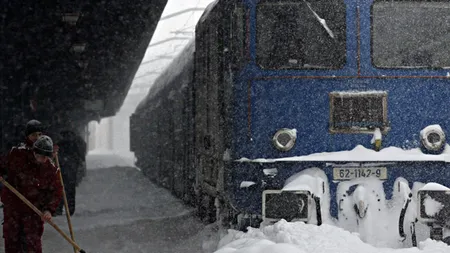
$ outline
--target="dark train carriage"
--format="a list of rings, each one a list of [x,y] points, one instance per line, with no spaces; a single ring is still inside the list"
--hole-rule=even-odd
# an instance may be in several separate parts
[[[148,95],[139,105],[130,119],[130,145],[137,158],[136,164],[148,178],[171,190],[176,196],[192,201],[193,183],[189,184],[187,178],[193,178],[193,153],[187,143],[193,143],[193,122],[192,118],[193,110],[192,90],[193,72],[194,43],[190,42],[186,47],[182,54],[174,60],[154,83],[150,90]]]
[[[204,13],[196,27],[195,81],[194,86],[195,110],[195,128],[196,176],[197,196],[199,201],[200,215],[204,217],[215,218],[215,199],[223,197],[224,187],[223,182],[224,168],[223,156],[227,148],[231,146],[230,132],[231,128],[229,107],[231,102],[230,94],[232,85],[230,78],[231,73],[228,67],[229,56],[231,53],[228,45],[230,33],[229,16],[225,10],[229,7],[223,2],[217,1],[210,5],[208,10]]]
[[[231,129],[229,111],[231,104],[231,70],[227,62],[231,60],[230,35],[231,25],[229,21],[231,17],[227,10],[232,6],[228,3],[216,1],[208,7],[197,26],[195,43],[189,44],[180,55],[155,82],[148,95],[140,104],[131,118],[131,145],[138,159],[137,163],[148,177],[171,190],[175,195],[185,198],[189,203],[194,201],[193,194],[196,194],[196,201],[202,216],[215,218],[214,201],[219,192],[223,192],[223,176],[224,170],[223,157],[231,142],[229,133]],[[243,39],[242,33],[237,38]]]

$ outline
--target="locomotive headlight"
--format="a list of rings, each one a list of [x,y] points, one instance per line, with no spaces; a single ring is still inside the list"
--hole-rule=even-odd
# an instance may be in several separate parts
[[[276,148],[282,151],[288,151],[293,148],[294,145],[297,137],[297,133],[296,129],[290,129],[284,128],[277,131],[273,138],[273,142]]]
[[[439,125],[432,125],[423,129],[420,133],[421,140],[422,144],[427,150],[432,151],[437,151],[441,150],[444,146],[446,141],[445,137],[445,133]]]

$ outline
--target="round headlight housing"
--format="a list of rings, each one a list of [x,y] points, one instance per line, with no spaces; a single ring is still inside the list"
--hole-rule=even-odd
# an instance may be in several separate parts
[[[435,152],[440,151],[444,148],[446,141],[446,137],[444,132],[440,126],[438,125],[432,125],[423,129],[420,133],[421,138],[421,142],[424,148],[429,151]]]
[[[292,129],[284,128],[277,131],[273,138],[273,143],[276,148],[282,151],[288,151],[292,149],[295,143],[297,137],[296,130],[297,129]]]

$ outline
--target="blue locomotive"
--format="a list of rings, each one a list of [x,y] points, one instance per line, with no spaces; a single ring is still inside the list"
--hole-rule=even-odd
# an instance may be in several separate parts
[[[330,223],[361,234],[364,240],[375,244],[386,237],[399,239],[401,243],[416,244],[416,227],[425,224],[432,238],[450,240],[450,188],[450,149],[446,140],[446,133],[450,127],[450,42],[450,1],[298,0],[249,0],[235,1],[219,0],[210,5],[197,25],[195,39],[155,82],[148,95],[140,104],[131,118],[131,147],[137,158],[137,164],[149,178],[168,188],[177,196],[198,207],[199,215],[211,221],[219,218],[222,223],[241,229],[282,219],[303,221],[315,224]]]

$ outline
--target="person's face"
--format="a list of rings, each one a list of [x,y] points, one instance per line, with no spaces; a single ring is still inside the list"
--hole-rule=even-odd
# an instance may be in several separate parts
[[[34,154],[34,155],[36,159],[37,162],[40,163],[45,163],[49,158],[46,156],[35,153]]]
[[[33,133],[32,133],[27,136],[30,141],[34,143],[42,134],[42,132],[35,132]]]

